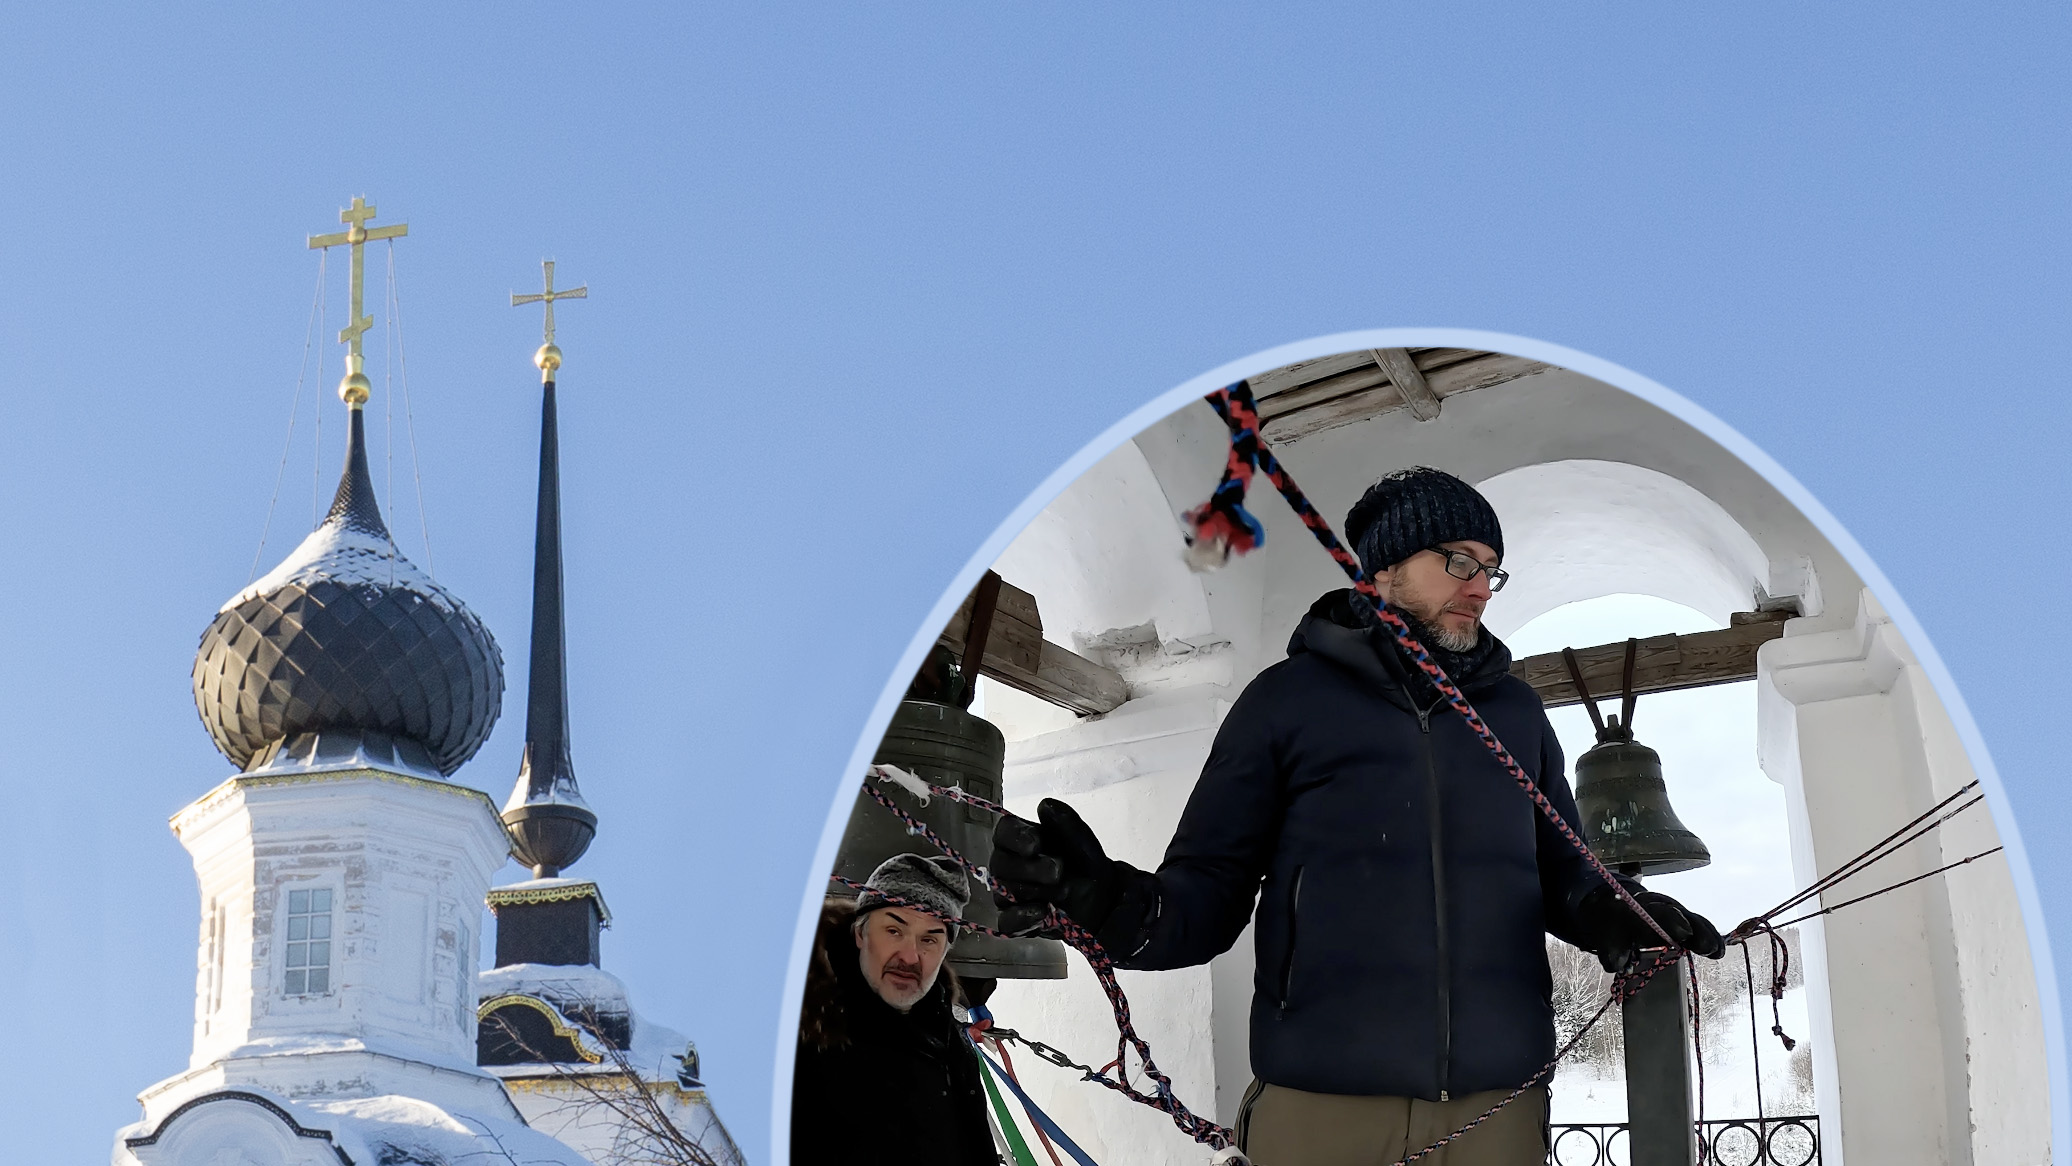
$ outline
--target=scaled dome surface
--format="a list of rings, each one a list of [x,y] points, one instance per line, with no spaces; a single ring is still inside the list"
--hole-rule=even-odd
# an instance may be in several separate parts
[[[504,681],[500,651],[486,627],[463,603],[401,555],[381,517],[367,469],[361,410],[352,409],[345,469],[327,519],[276,568],[226,602],[202,637],[191,678],[198,712],[220,752],[247,772],[287,755],[315,762],[343,755],[391,757],[398,763],[450,775],[479,750],[498,717]]]

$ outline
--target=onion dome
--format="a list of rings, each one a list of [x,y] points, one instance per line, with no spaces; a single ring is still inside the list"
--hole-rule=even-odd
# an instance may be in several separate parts
[[[503,686],[501,652],[483,623],[455,597],[401,555],[380,514],[367,466],[362,413],[355,400],[351,409],[346,463],[329,516],[277,568],[226,602],[202,637],[191,678],[198,711],[219,750],[243,770],[340,764],[389,764],[449,776],[481,747],[498,717]]]

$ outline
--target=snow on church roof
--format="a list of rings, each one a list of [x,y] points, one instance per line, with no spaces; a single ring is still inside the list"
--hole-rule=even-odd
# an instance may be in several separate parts
[[[290,583],[306,585],[318,579],[326,579],[349,586],[398,587],[420,593],[437,608],[449,614],[465,610],[461,602],[403,555],[385,530],[374,532],[332,516],[310,534],[270,572],[244,588],[218,608],[224,613],[251,599],[277,591]]]

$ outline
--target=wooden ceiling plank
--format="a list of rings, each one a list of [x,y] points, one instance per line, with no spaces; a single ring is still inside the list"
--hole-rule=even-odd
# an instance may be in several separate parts
[[[1249,379],[1255,399],[1262,402],[1269,396],[1352,369],[1372,364],[1371,358],[1365,350],[1354,350],[1296,363],[1271,370]]]
[[[1383,381],[1378,388],[1369,388],[1269,416],[1262,407],[1262,434],[1270,443],[1294,441],[1324,430],[1361,421],[1404,407],[1403,398],[1392,383]],[[1493,353],[1425,372],[1426,382],[1437,397],[1490,387],[1555,367],[1525,358]]]
[[[1394,390],[1384,370],[1374,364],[1371,355],[1362,366],[1307,383],[1258,402],[1262,423],[1319,406],[1349,395],[1377,389],[1394,399]]]
[[[1496,354],[1483,350],[1476,350],[1452,348],[1413,348],[1408,350],[1412,355],[1419,369],[1429,374],[1434,369]]]

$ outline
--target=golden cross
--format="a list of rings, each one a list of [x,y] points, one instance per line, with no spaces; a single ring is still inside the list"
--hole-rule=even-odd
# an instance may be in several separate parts
[[[350,208],[340,211],[340,222],[347,224],[347,231],[308,237],[309,249],[324,249],[339,245],[350,245],[350,312],[348,324],[339,332],[339,340],[348,345],[347,375],[340,388],[341,396],[356,407],[367,399],[368,384],[363,373],[362,337],[373,321],[363,313],[364,266],[363,247],[365,242],[406,236],[408,224],[396,224],[369,229],[365,223],[376,215],[376,208],[355,195]]]
[[[545,260],[542,265],[544,272],[544,293],[511,296],[512,307],[532,303],[545,303],[544,343],[535,356],[535,365],[541,369],[544,380],[551,381],[561,362],[561,352],[554,343],[555,333],[554,305],[556,300],[587,298],[587,285],[573,289],[558,291],[553,286],[555,264],[554,260]]]
[[[554,260],[545,260],[542,265],[544,270],[544,292],[539,294],[511,295],[512,307],[542,301],[545,305],[544,340],[549,346],[555,342],[554,301],[561,299],[587,298],[587,285],[573,289],[558,291],[553,286],[555,264]]]

